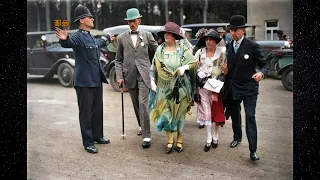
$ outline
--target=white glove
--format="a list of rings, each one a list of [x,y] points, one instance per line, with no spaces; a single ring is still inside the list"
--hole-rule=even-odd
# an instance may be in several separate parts
[[[157,86],[154,81],[155,80],[151,80],[151,90],[155,92],[156,92]]]
[[[178,68],[179,73],[180,71],[180,76],[182,76],[186,70],[189,70],[189,65],[185,65]]]
[[[199,78],[200,77],[202,79],[206,77],[206,75],[203,71],[199,71],[197,74]]]

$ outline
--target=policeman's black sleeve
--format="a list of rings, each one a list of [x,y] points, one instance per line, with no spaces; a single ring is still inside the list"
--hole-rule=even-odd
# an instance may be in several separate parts
[[[66,40],[59,40],[59,44],[60,43],[62,47],[67,48],[73,48],[79,46],[80,46],[81,42],[79,38],[77,36],[73,35],[69,36],[71,35],[68,35]]]

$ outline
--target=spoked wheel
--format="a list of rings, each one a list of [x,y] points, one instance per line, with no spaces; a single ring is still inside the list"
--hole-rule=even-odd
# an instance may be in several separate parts
[[[62,86],[67,87],[72,87],[73,85],[74,68],[69,64],[67,63],[63,63],[59,65],[58,70],[57,72],[59,81]]]

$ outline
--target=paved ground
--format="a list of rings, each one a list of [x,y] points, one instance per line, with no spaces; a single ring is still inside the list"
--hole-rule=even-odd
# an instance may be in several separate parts
[[[76,102],[75,89],[60,86],[57,79],[47,81],[37,78],[28,78],[27,90],[28,126],[27,157],[28,179],[51,180],[80,179],[105,179],[109,180],[120,179],[166,179],[170,178],[191,179],[221,179],[225,180],[232,179],[246,180],[251,179],[292,179],[293,160],[292,119],[292,92],[286,91],[279,80],[267,79],[260,83],[260,95],[258,99],[257,112],[256,116],[258,129],[258,153],[261,159],[256,162],[249,161],[249,153],[245,130],[245,125],[243,121],[243,140],[239,147],[233,148],[229,147],[232,137],[231,120],[226,121],[225,126],[220,131],[218,148],[207,152],[203,151],[206,133],[204,129],[199,129],[195,119],[196,108],[192,108],[192,115],[188,115],[184,131],[184,150],[181,154],[174,151],[170,154],[164,154],[167,139],[165,133],[156,131],[154,121],[151,125],[152,137],[151,147],[145,150],[141,146],[142,139],[136,135],[137,124],[128,92],[124,94],[125,102],[125,140],[121,136],[121,94],[112,90],[111,85],[104,85],[104,129],[105,137],[111,139],[111,143],[107,145],[97,145],[99,154],[90,154],[83,150],[78,119],[78,108]]]

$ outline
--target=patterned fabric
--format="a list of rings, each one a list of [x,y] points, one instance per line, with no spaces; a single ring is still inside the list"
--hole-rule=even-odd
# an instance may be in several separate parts
[[[208,90],[203,88],[199,88],[199,90],[198,90],[201,97],[201,102],[199,103],[197,103],[197,122],[203,124],[207,125],[211,125],[212,117],[211,113],[212,97],[212,92]]]
[[[177,52],[166,52],[164,48],[166,44],[165,42],[157,48],[150,71],[150,78],[156,81],[157,88],[157,92],[150,91],[149,97],[150,119],[157,122],[157,127],[158,131],[163,131],[161,130],[176,132],[182,132],[184,126],[186,113],[190,110],[192,102],[192,80],[195,75],[198,65],[197,61],[187,47],[180,43],[176,44],[177,48]],[[189,65],[190,69],[189,72],[185,72],[183,76],[180,76],[177,68],[184,65]]]
[[[210,125],[214,122],[223,123],[225,122],[224,112],[221,95],[219,93],[218,96],[218,102],[213,101],[212,96],[213,94],[214,93],[206,89],[198,87],[198,91],[200,95],[201,102],[199,104],[198,102],[197,111],[197,122],[201,124]],[[214,57],[206,57],[206,48],[203,48],[199,50],[196,54],[196,58],[198,58],[200,62],[198,72],[201,71],[206,74],[207,77],[211,76],[211,77],[215,78],[221,74],[221,67],[222,65],[225,61],[226,55],[225,57],[225,52],[223,47],[216,47],[216,50],[213,56]]]

